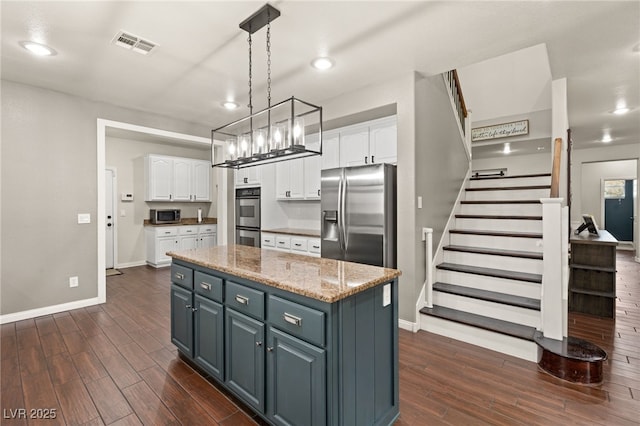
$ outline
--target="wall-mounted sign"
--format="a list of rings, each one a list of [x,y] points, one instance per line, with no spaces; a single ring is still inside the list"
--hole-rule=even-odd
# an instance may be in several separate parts
[[[475,128],[471,129],[471,141],[478,141],[502,138],[523,135],[527,135],[529,132],[529,120],[518,121]]]

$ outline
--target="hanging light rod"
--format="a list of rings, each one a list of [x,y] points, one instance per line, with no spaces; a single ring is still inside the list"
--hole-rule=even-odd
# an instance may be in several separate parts
[[[262,8],[257,11],[252,15],[241,23],[240,23],[239,27],[250,34],[252,34],[256,32],[280,16],[280,11],[267,3]]]
[[[211,159],[213,167],[224,167],[237,169],[322,154],[322,107],[317,106],[293,97],[272,105],[271,100],[271,22],[280,16],[280,12],[271,5],[267,4],[241,23],[239,27],[248,33],[249,73],[248,85],[249,89],[249,115],[243,118],[213,130],[211,134],[212,140]],[[252,60],[252,34],[266,26],[267,28],[266,41],[267,65],[267,108],[254,113],[253,107]],[[224,142],[225,149],[216,163],[215,159],[214,144],[215,140]]]

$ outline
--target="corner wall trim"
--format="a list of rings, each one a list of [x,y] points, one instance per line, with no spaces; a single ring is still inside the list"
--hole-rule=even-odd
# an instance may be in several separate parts
[[[400,319],[398,321],[398,328],[406,330],[415,333],[420,329],[419,324],[417,323],[412,322]]]
[[[38,317],[90,306],[96,305],[101,303],[98,297],[87,299],[39,308],[3,315],[0,315],[0,324],[4,324]]]

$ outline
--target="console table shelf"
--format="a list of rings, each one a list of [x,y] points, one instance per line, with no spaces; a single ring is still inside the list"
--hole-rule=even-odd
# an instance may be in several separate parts
[[[571,252],[569,298],[569,310],[609,318],[615,318],[616,284],[616,247],[618,242],[608,231],[600,230],[598,236],[585,233],[574,235],[570,238]]]

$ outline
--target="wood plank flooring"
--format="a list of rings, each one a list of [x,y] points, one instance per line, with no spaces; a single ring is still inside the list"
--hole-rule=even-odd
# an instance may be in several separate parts
[[[256,419],[242,409],[236,401],[201,377],[178,357],[175,347],[170,343],[169,288],[169,270],[138,267],[123,270],[124,274],[107,278],[107,304],[1,325],[1,424],[145,425],[233,425],[256,424]],[[425,332],[400,332],[400,418],[395,425],[568,424],[640,425],[640,264],[633,262],[633,252],[618,252],[617,311],[615,321],[578,314],[570,314],[570,334],[596,343],[609,353],[605,368],[605,380],[602,385],[590,387],[565,383],[539,370],[535,364]],[[55,419],[30,418],[55,414]]]

